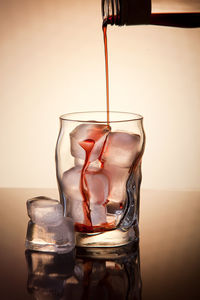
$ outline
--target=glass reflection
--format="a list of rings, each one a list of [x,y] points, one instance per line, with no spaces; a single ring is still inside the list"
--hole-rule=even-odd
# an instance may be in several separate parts
[[[75,251],[67,254],[44,253],[27,250],[25,252],[28,268],[28,277],[27,286],[28,292],[34,296],[34,299],[41,300],[55,300],[59,299],[82,300],[95,299],[108,300],[112,299],[119,300],[141,300],[141,287],[142,285],[140,271],[139,245],[133,245],[117,248],[110,248],[106,249],[100,248],[96,249],[88,248],[77,248],[75,257]]]

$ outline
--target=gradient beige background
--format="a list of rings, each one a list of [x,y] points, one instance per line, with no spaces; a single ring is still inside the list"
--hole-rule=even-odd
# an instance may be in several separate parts
[[[56,187],[56,181],[54,159],[54,150],[59,128],[59,115],[72,111],[105,109],[105,83],[103,41],[101,29],[101,15],[100,0],[4,0],[0,0],[0,7],[0,145],[1,149],[0,158],[0,187]],[[111,109],[135,112],[143,114],[147,141],[146,149],[143,161],[143,188],[154,189],[200,189],[200,183],[200,29],[177,29],[146,26],[116,28],[110,27],[108,31]],[[190,2],[200,12],[200,1],[174,1],[173,6],[180,2],[185,10]],[[154,9],[159,8],[163,1],[157,1]]]

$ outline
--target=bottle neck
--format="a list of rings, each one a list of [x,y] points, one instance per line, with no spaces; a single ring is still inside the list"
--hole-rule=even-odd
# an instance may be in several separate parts
[[[141,25],[148,24],[152,25],[169,26],[178,27],[191,28],[200,27],[200,12],[196,12],[192,13],[191,11],[187,12],[179,13],[175,12],[165,13],[161,12],[157,13],[151,13],[152,0],[102,0],[102,4],[103,24],[105,26],[109,24],[112,25],[117,25],[121,26],[126,25]]]
[[[106,25],[110,24],[111,25],[120,25],[118,26],[128,25],[149,24],[149,22],[151,14],[151,0],[102,0],[102,6],[103,24]]]

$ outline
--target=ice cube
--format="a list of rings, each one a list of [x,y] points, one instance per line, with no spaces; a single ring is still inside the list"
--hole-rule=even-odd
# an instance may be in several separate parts
[[[116,166],[124,168],[130,168],[135,159],[139,151],[140,137],[139,135],[127,133],[125,132],[110,132],[107,139],[104,151],[102,156],[102,160],[110,164],[111,165],[112,164]]]
[[[92,223],[92,226],[100,225],[101,223],[105,223],[106,221],[106,208],[102,205],[94,204],[90,204],[90,215]],[[84,214],[83,209],[83,201],[71,201],[70,206],[71,215],[75,223],[85,224]]]
[[[83,206],[83,197],[80,190],[80,186],[81,172],[82,168],[79,166],[77,166],[72,168],[65,172],[64,173],[62,179],[62,184],[64,193],[67,200],[67,215],[71,216],[73,218],[74,222],[83,223],[84,219]]]
[[[89,206],[91,210],[91,219],[94,213],[94,220],[96,225],[97,216],[98,212],[95,212],[94,210],[95,204],[99,213],[99,219],[102,219],[102,222],[104,222],[106,217],[105,209],[103,205],[106,203],[108,197],[109,191],[109,181],[108,177],[104,172],[104,171],[97,168],[92,168],[92,169],[85,171],[85,175],[84,175],[86,186],[87,191],[89,195]],[[81,175],[82,169],[80,166],[76,166],[67,171],[63,175],[62,182],[63,190],[68,202],[68,214],[73,218],[74,222],[76,222],[84,224],[84,211],[83,202],[84,198],[81,189]]]
[[[42,196],[38,197],[36,197],[29,200],[27,200],[27,208],[28,214],[33,223],[43,226],[57,226],[63,222],[63,208],[61,204],[56,200],[52,199]]]
[[[57,245],[63,245],[65,244],[74,245],[74,224],[72,218],[66,217],[64,217],[62,223],[57,226],[51,227],[53,226],[49,226],[47,229],[47,231],[53,235],[53,239]]]
[[[82,195],[80,189],[80,182],[82,167],[80,166],[76,166],[63,173],[62,181],[62,185],[64,193],[68,199],[70,199],[82,201]]]
[[[84,215],[83,206],[83,202],[82,198],[78,200],[71,198],[70,198],[68,202],[69,208],[69,214],[72,218],[75,223],[79,223],[84,224]]]
[[[77,223],[84,224],[85,222],[84,210],[83,205],[84,205],[83,200],[79,200],[79,201],[71,199],[70,199],[69,203],[69,207],[70,215],[73,219],[74,222]],[[91,203],[89,204],[90,208],[90,214],[93,226],[106,222],[106,210],[104,206],[102,205],[100,205]]]
[[[120,203],[121,202],[122,203],[125,201],[126,197],[126,183],[128,179],[129,175],[129,168],[121,168],[117,166],[108,164],[109,163],[104,163],[104,171],[107,176],[109,179],[109,191],[108,200]]]
[[[103,124],[81,124],[76,127],[70,134],[71,148],[71,153],[73,157],[78,158],[85,160],[86,154],[86,152],[84,148],[82,143],[86,140],[93,140],[94,144],[91,150],[90,161],[90,162],[94,161],[99,158],[100,155],[105,141],[106,137],[110,130],[110,126]]]
[[[91,215],[92,225],[95,226],[105,223],[106,223],[106,210],[105,206],[96,204],[92,204],[90,208],[91,210]]]
[[[91,171],[86,172],[86,178],[88,186],[88,188],[90,196],[90,203],[97,204],[103,204],[107,201],[109,190],[109,181],[107,176],[104,172],[103,170],[93,171],[89,170]]]
[[[65,253],[69,252],[73,249],[75,244],[74,239],[74,227],[72,219],[67,217],[63,217],[61,223],[54,226],[49,225],[48,226],[46,222],[45,225],[36,224],[29,220],[26,238],[26,248],[32,250],[47,252]]]
[[[97,169],[101,169],[101,165],[102,167],[100,160],[98,159],[94,161],[89,164],[88,169],[89,170]],[[83,167],[84,165],[84,160],[77,158],[74,159],[74,164],[75,166],[79,166]]]
[[[92,168],[84,172],[85,173],[84,178],[86,179],[87,187],[89,193],[90,199],[90,203],[102,204],[106,202],[108,196],[109,190],[109,181],[107,176],[102,169]],[[82,169],[80,166],[76,166],[67,171],[63,174],[62,182],[63,190],[67,198],[72,199],[74,200],[72,201],[83,199],[83,196],[81,190],[81,175]]]

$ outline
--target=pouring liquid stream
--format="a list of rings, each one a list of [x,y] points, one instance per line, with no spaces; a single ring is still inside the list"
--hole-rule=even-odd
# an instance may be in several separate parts
[[[81,171],[80,190],[83,198],[83,202],[84,222],[86,224],[75,223],[75,227],[77,231],[82,232],[103,232],[106,230],[110,230],[114,228],[114,223],[109,223],[107,222],[100,225],[94,226],[92,223],[90,204],[90,192],[86,177],[87,170],[90,164],[90,155],[95,143],[92,139],[88,139],[81,142],[80,145],[85,151],[85,160],[84,165]],[[110,129],[109,125],[110,121],[109,92],[109,80],[108,61],[108,57],[107,34],[107,23],[103,21],[103,26],[102,26],[104,42],[105,62],[106,84],[106,107],[107,121],[107,125]],[[104,166],[102,159],[102,157],[106,143],[107,137],[106,138],[103,145],[102,150],[98,159],[101,164],[101,170]],[[103,206],[107,204],[108,199],[103,205]]]
[[[106,103],[107,119],[107,124],[108,126],[110,121],[109,114],[109,109],[110,111],[109,104],[109,79],[108,62],[108,54],[107,37],[107,24],[103,23],[102,29],[103,29],[104,44],[105,58],[105,64],[106,80]]]

